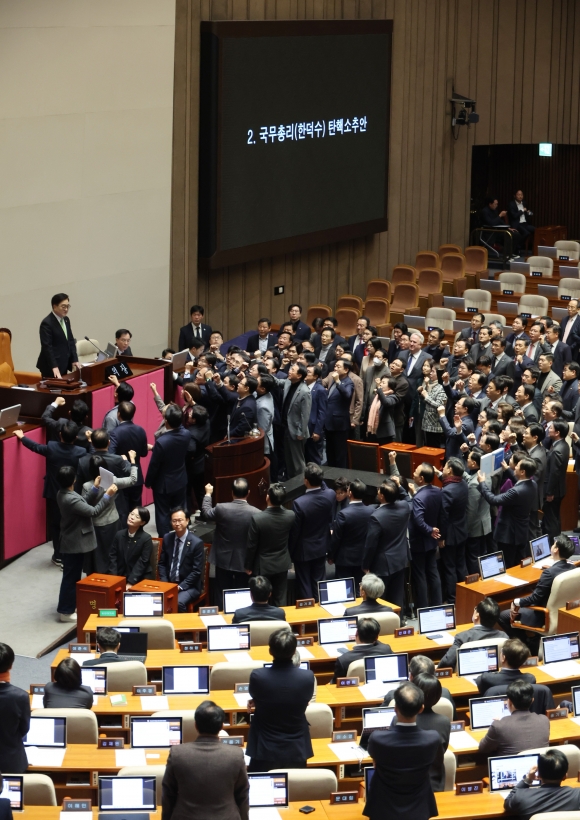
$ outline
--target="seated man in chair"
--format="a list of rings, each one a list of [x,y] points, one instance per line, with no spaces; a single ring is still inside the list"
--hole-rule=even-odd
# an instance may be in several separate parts
[[[162,548],[158,564],[158,570],[160,581],[178,583],[178,606],[179,612],[187,612],[187,606],[200,596],[203,584],[204,565],[205,561],[203,542],[196,536],[188,530],[189,516],[181,506],[171,510],[171,524],[173,532],[166,534],[163,538]]]
[[[235,611],[232,621],[235,624],[249,621],[266,620],[281,620],[285,621],[286,617],[284,609],[269,604],[269,600],[272,592],[272,586],[270,582],[266,577],[260,576],[256,576],[249,579],[249,585],[252,602],[250,606],[241,608]]]

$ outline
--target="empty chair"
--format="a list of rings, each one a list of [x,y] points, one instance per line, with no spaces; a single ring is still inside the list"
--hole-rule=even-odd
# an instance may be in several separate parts
[[[128,692],[132,691],[132,687],[138,685],[145,685],[148,683],[147,676],[147,671],[145,665],[139,661],[126,661],[124,662],[114,662],[109,664],[103,663],[107,668],[107,688],[108,692]]]
[[[530,266],[530,273],[541,272],[543,277],[553,277],[553,261],[550,257],[536,256],[531,256],[526,260]]]
[[[247,683],[253,670],[263,668],[263,661],[249,661],[241,663],[220,662],[213,665],[210,672],[210,691],[217,689],[221,690],[226,689],[233,690],[236,683]]]
[[[534,294],[524,294],[520,299],[518,305],[518,313],[526,312],[536,316],[547,315],[549,301],[547,297]]]
[[[148,650],[155,649],[176,649],[174,625],[169,621],[162,618],[148,619],[141,618],[137,620],[125,619],[120,622],[118,626],[139,626],[142,633],[146,632],[148,636],[147,646]]]
[[[440,269],[440,263],[439,254],[433,251],[421,251],[416,254],[415,264],[415,268],[418,274],[425,268],[431,268]]]
[[[450,252],[441,258],[440,268],[443,273],[443,281],[450,281],[464,277],[465,273],[465,257],[463,254],[456,252]]]
[[[90,363],[95,361],[97,353],[96,347],[100,347],[99,342],[94,339],[90,341],[83,339],[76,342],[77,357],[78,363]]]
[[[160,764],[156,765],[136,766],[123,767],[118,773],[118,777],[150,777],[154,776],[156,779],[156,805],[160,807],[162,800],[162,783],[166,768],[165,764]],[[163,716],[178,715],[182,713],[158,712],[152,716]],[[183,737],[183,742],[186,742],[185,737]]]
[[[373,297],[377,297],[386,299],[390,301],[391,293],[391,283],[389,280],[379,279],[372,279],[367,283],[366,299]]]
[[[313,321],[316,317],[325,318],[332,316],[332,310],[330,306],[323,304],[317,304],[311,305],[308,309],[306,319],[305,321],[308,326],[311,327]]]
[[[442,328],[444,330],[453,330],[453,323],[456,318],[456,312],[450,308],[432,307],[427,310],[425,321],[426,326],[434,326]]]
[[[198,736],[198,732],[195,723],[195,709],[185,710],[161,710],[153,713],[151,717],[158,717],[173,718],[182,717],[182,742],[185,743],[194,741]]]
[[[569,296],[573,298],[580,298],[580,279],[566,278],[560,279],[558,286],[558,298],[565,296]]]
[[[453,253],[462,254],[462,248],[458,245],[450,243],[447,243],[440,246],[438,251],[440,259],[446,254]]]
[[[90,744],[96,746],[98,738],[98,725],[96,716],[92,711],[85,709],[77,709],[73,708],[67,709],[47,708],[47,709],[32,710],[32,716],[53,717],[62,717],[66,718],[66,740],[67,744]]]
[[[513,290],[515,295],[523,295],[526,291],[526,278],[524,274],[508,271],[504,271],[498,276],[502,292],[506,290]]]
[[[455,779],[457,766],[457,762],[455,754],[451,749],[446,749],[444,756],[444,760],[445,780],[444,791],[455,791]]]
[[[507,322],[506,317],[502,315],[498,314],[488,313],[484,313],[484,321],[485,325],[489,325],[491,321],[492,322],[499,322],[502,326],[506,326]]]
[[[476,246],[469,246],[465,248],[464,254],[466,262],[465,269],[467,273],[480,274],[488,270],[488,253],[487,248]]]
[[[480,313],[489,310],[491,306],[491,292],[479,289],[466,289],[463,293],[463,297],[465,301],[465,306],[466,310],[470,308],[476,308]]]
[[[338,298],[337,305],[337,310],[344,308],[353,308],[357,310],[362,313],[364,305],[363,300],[359,296],[352,294],[345,294]]]
[[[364,311],[365,315],[369,318],[371,325],[376,326],[389,322],[390,312],[390,303],[386,299],[379,297],[371,297],[365,302]]]
[[[417,271],[413,266],[403,265],[398,265],[393,268],[391,280],[391,285],[393,289],[398,284],[404,282],[409,282],[413,283],[416,282],[417,276]]]
[[[360,311],[351,307],[346,308],[341,308],[336,311],[335,317],[337,320],[337,325],[336,329],[342,336],[347,337],[354,335],[357,331],[357,322],[360,316]]]
[[[423,297],[441,293],[442,291],[443,274],[441,270],[434,268],[424,268],[418,275],[417,283],[419,290],[419,296]]]
[[[263,646],[268,645],[271,634],[277,630],[284,629],[291,630],[290,625],[284,621],[250,621],[245,623],[250,626],[251,646]]]
[[[40,774],[23,774],[23,802],[25,807],[34,806],[57,806],[56,794],[54,784],[52,780],[48,775]]]
[[[568,256],[570,260],[576,261],[580,259],[580,242],[572,240],[557,240],[554,244],[558,252],[558,259],[561,255]]]
[[[289,801],[326,801],[330,799],[330,794],[337,791],[338,786],[336,775],[329,769],[318,768],[314,769],[272,769],[269,773],[280,772],[288,772],[288,795]]]
[[[418,308],[418,286],[410,282],[405,282],[397,285],[394,290],[391,305],[391,311],[395,311],[407,313],[411,310]]]
[[[317,703],[312,703],[307,706],[305,714],[309,726],[309,730],[311,739],[318,738],[331,738],[333,729],[333,713],[331,709],[327,704]]]

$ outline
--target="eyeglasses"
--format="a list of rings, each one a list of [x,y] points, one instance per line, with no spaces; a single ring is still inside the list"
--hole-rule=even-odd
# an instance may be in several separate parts
[[[62,303],[57,306],[59,309],[63,309],[68,310],[73,306],[69,303]]]

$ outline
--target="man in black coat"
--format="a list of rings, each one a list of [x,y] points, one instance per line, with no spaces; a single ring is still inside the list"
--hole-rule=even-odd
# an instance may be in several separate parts
[[[271,331],[271,320],[268,318],[262,318],[258,320],[258,332],[248,338],[246,345],[246,351],[252,355],[258,351],[263,355],[267,350],[275,345],[277,340],[277,334]]]
[[[136,452],[135,461],[138,471],[136,484],[121,491],[123,509],[128,512],[138,506],[142,506],[142,492],[144,480],[140,460],[148,455],[147,436],[145,429],[139,425],[135,424],[133,420],[136,410],[134,402],[121,402],[117,408],[119,423],[110,433],[109,453],[127,457],[130,450]]]
[[[238,437],[243,437],[249,433],[257,421],[257,410],[256,401],[253,395],[258,386],[258,381],[254,377],[248,375],[242,377],[238,384],[237,395],[238,400],[231,413],[230,424],[230,434],[231,438]]]
[[[551,352],[554,357],[552,365],[552,370],[562,379],[564,367],[572,361],[572,350],[569,345],[561,341],[563,331],[560,327],[553,325],[550,327],[546,328],[545,338],[551,349]]]
[[[474,609],[472,616],[473,627],[456,634],[452,645],[447,651],[439,663],[438,668],[455,668],[457,660],[457,650],[467,644],[477,641],[496,638],[508,638],[507,633],[494,627],[500,618],[500,611],[497,602],[493,599],[488,597],[478,602]]]
[[[182,413],[178,407],[171,405],[165,410],[165,424],[167,431],[158,438],[154,446],[144,485],[153,489],[157,532],[161,538],[170,531],[170,509],[179,506],[185,507],[187,477],[185,462],[191,437],[189,431],[182,427]]]
[[[375,613],[380,613],[393,612],[392,608],[384,604],[378,602],[379,598],[384,599],[385,589],[385,585],[381,578],[370,572],[363,575],[360,586],[360,594],[363,600],[360,604],[345,607],[344,616],[361,615],[372,615]]]
[[[56,409],[65,405],[67,401],[59,395],[54,401],[46,407],[42,414],[41,418],[47,429],[47,441],[60,441],[60,432],[69,419],[79,427],[75,443],[77,446],[82,447],[88,452],[90,443],[86,433],[92,430],[86,423],[89,411],[86,403],[82,400],[78,399],[74,401],[71,409],[66,417],[60,417],[55,419],[53,416]]]
[[[575,788],[561,785],[568,772],[568,759],[565,754],[558,749],[549,749],[538,756],[538,765],[532,767],[522,780],[518,782],[504,801],[504,809],[519,816],[519,820],[528,820],[535,815],[539,816],[554,812],[564,816],[568,813],[580,811],[580,790]],[[529,788],[533,783],[535,779],[539,779],[541,786],[537,788]]]
[[[10,683],[10,674],[15,658],[14,652],[11,647],[4,643],[0,643],[0,772],[8,772],[16,774],[25,772],[28,767],[28,761],[23,743],[23,739],[28,732],[30,724],[30,699],[28,693]]]
[[[327,407],[324,425],[326,437],[327,455],[327,464],[332,467],[347,468],[348,464],[348,457],[347,442],[350,432],[350,404],[354,389],[354,385],[349,376],[352,364],[349,360],[341,359],[335,363],[332,375],[334,381],[328,391]]]
[[[389,820],[428,820],[438,814],[429,772],[440,750],[441,738],[437,731],[420,729],[415,720],[425,704],[423,692],[414,683],[405,683],[394,692],[397,723],[386,730],[375,730],[369,740],[368,751],[374,762],[375,768],[363,814],[373,820],[384,820],[388,813]]]
[[[302,307],[298,304],[295,303],[290,305],[288,309],[289,322],[292,326],[293,340],[296,342],[307,340],[309,339],[312,332],[308,325],[301,321]]]
[[[333,524],[333,532],[331,537],[329,555],[329,563],[335,563],[335,578],[345,578],[354,577],[357,589],[362,577],[362,560],[369,521],[377,505],[364,505],[362,500],[366,492],[366,485],[359,479],[350,482],[348,490],[348,504],[338,512]]]
[[[467,438],[470,434],[474,433],[474,428],[473,421],[470,414],[476,409],[476,400],[469,396],[466,396],[459,399],[455,407],[454,422],[452,427],[446,418],[444,405],[438,408],[439,421],[445,435],[445,453],[446,459],[461,457],[461,445],[468,443]]]
[[[265,510],[254,515],[250,522],[245,563],[245,570],[248,575],[254,574],[267,577],[272,586],[272,604],[282,607],[286,605],[287,575],[292,562],[288,547],[290,532],[295,520],[295,512],[283,508],[286,492],[282,484],[277,483],[270,486],[266,500],[267,506]]]
[[[68,295],[64,293],[57,293],[51,299],[52,312],[42,320],[39,331],[40,336],[41,350],[36,365],[44,378],[60,378],[74,367],[79,367],[76,345],[68,315],[70,304]]]
[[[231,621],[236,624],[251,621],[273,620],[286,621],[286,616],[285,611],[281,607],[273,606],[269,602],[272,591],[272,586],[267,578],[260,576],[256,576],[249,579],[249,585],[252,602],[250,606],[244,607],[236,610]]]
[[[515,255],[519,254],[519,249],[521,245],[521,236],[517,230],[509,227],[504,220],[507,215],[507,211],[498,211],[498,201],[496,197],[491,196],[486,199],[485,206],[479,213],[480,221],[482,227],[492,227],[497,228],[498,234],[503,231],[509,232],[512,238],[512,246]],[[488,232],[486,235],[488,241],[492,241]]]
[[[561,321],[561,340],[572,349],[572,355],[574,360],[578,359],[580,344],[580,313],[579,315],[580,300],[576,299],[570,299],[567,306],[568,316]]]
[[[464,582],[467,571],[465,553],[468,534],[467,520],[468,486],[463,479],[464,471],[464,462],[458,458],[450,458],[445,464],[441,475],[442,485],[441,536],[439,544],[441,560],[443,565],[446,590],[445,599],[450,603],[454,603],[456,595],[456,583]]]
[[[200,305],[193,305],[190,310],[190,323],[180,328],[178,347],[179,351],[190,349],[193,345],[194,340],[201,340],[208,347],[212,333],[212,328],[208,325],[203,324],[204,308]]]
[[[249,682],[249,692],[255,710],[251,720],[246,753],[252,758],[248,770],[252,772],[268,771],[272,769],[305,768],[306,762],[313,754],[308,724],[305,714],[314,692],[315,679],[313,672],[293,666],[292,659],[296,651],[297,641],[291,630],[281,629],[272,633],[269,640],[269,650],[274,662],[271,667],[252,671]]]
[[[558,420],[553,422],[548,429],[548,435],[552,441],[552,445],[547,452],[547,461],[544,482],[543,529],[552,542],[562,531],[560,516],[560,508],[562,500],[566,494],[566,476],[570,452],[570,448],[566,441],[569,429],[567,422]]]
[[[520,672],[520,668],[530,656],[529,647],[517,638],[512,638],[504,642],[500,650],[501,669],[497,672],[485,672],[476,679],[476,684],[482,697],[492,687],[507,686],[514,681],[521,679],[532,684],[536,683],[536,678],[532,673]]]
[[[409,537],[411,556],[411,569],[413,584],[415,588],[415,601],[417,608],[439,605],[443,602],[439,575],[436,560],[437,543],[441,537],[439,526],[442,500],[441,489],[432,485],[435,476],[433,465],[426,463],[418,465],[413,475],[414,487],[409,485],[413,496],[408,502],[410,507],[409,528]]]
[[[99,666],[105,664],[123,662],[118,656],[118,652],[121,644],[121,634],[116,629],[109,627],[106,627],[97,629],[96,638],[97,648],[100,653],[99,657],[94,658],[87,660],[82,663],[83,667]]]
[[[110,441],[110,434],[103,428],[98,428],[92,431],[90,439],[91,451],[88,455],[83,455],[78,462],[77,477],[77,481],[75,485],[75,490],[80,494],[84,483],[91,480],[89,472],[90,460],[93,455],[101,456],[105,462],[106,469],[113,473],[116,477],[126,477],[130,475],[130,462],[118,454],[109,453]]]
[[[354,648],[338,656],[335,663],[335,670],[332,682],[337,678],[346,676],[351,663],[366,657],[383,656],[394,654],[390,645],[379,641],[380,626],[377,620],[371,616],[358,618]],[[349,615],[348,610],[345,614]]]
[[[166,534],[163,538],[162,548],[158,564],[158,570],[160,581],[178,583],[178,592],[179,612],[187,612],[187,605],[199,597],[202,589],[205,561],[203,541],[188,530],[189,516],[182,507],[171,510],[171,524],[173,532]]]

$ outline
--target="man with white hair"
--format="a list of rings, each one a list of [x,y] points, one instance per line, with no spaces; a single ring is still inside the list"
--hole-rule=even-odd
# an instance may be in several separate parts
[[[360,591],[363,602],[353,607],[347,607],[344,614],[350,616],[366,615],[378,612],[393,612],[392,608],[378,602],[378,599],[383,596],[385,588],[384,582],[376,574],[368,573],[362,577],[360,585]]]

